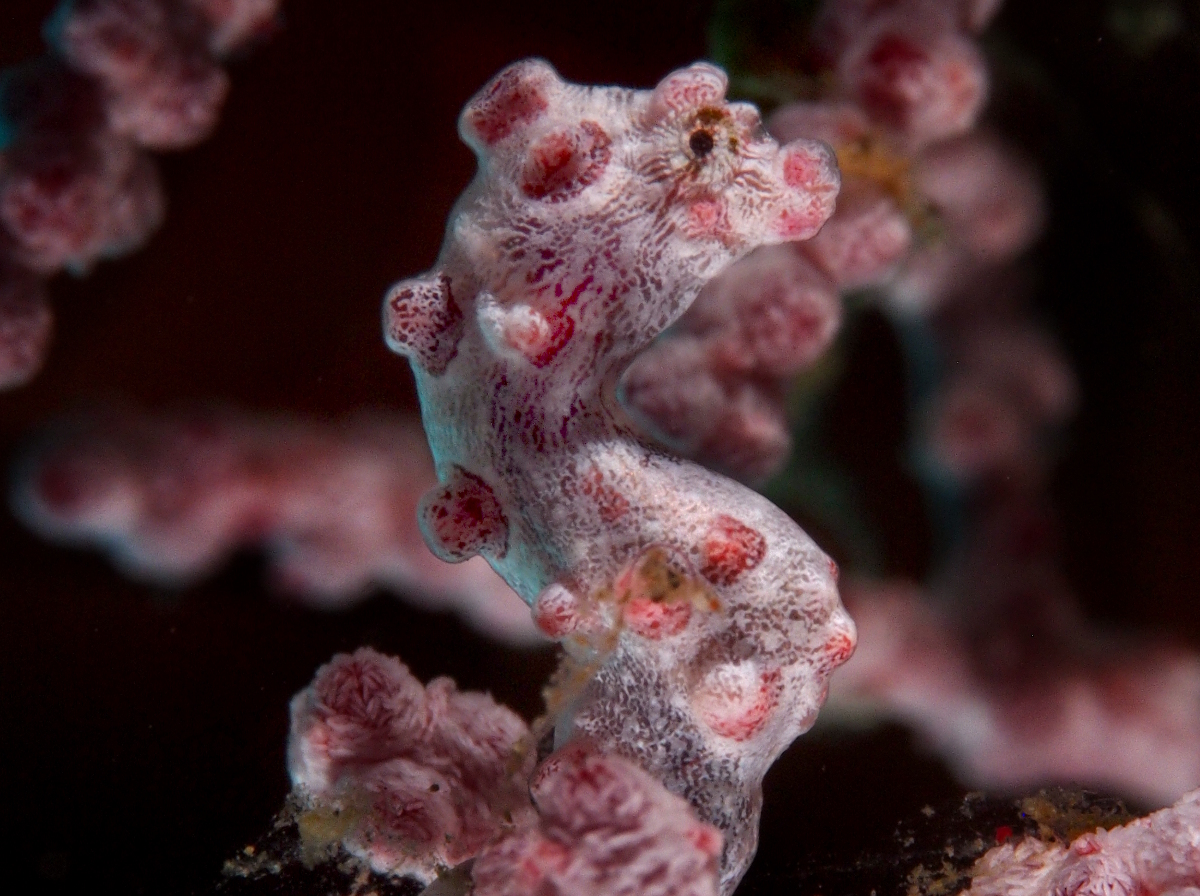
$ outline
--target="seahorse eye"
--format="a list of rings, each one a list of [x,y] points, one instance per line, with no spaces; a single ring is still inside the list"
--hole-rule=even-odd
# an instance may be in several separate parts
[[[696,158],[702,158],[708,155],[714,148],[714,138],[710,131],[703,129],[697,129],[689,136],[689,148]]]

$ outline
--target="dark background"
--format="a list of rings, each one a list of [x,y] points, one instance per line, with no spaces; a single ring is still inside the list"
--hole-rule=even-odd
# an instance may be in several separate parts
[[[449,206],[473,173],[474,160],[456,139],[455,120],[462,103],[502,65],[527,54],[546,56],[568,80],[650,86],[668,71],[704,55],[708,5],[671,2],[437,4],[435,9],[394,2],[286,0],[286,28],[233,70],[233,89],[216,136],[193,151],[162,159],[171,203],[166,225],[142,253],[52,285],[59,326],[49,363],[33,385],[0,396],[0,451],[7,462],[38,423],[96,400],[127,399],[151,408],[209,399],[330,419],[363,407],[411,407],[414,399],[407,366],[382,347],[377,312],[384,287],[433,263]],[[428,616],[382,595],[341,616],[325,616],[294,607],[264,591],[256,558],[244,557],[217,578],[178,594],[129,583],[95,555],[47,546],[0,511],[0,832],[6,880],[48,894],[101,884],[132,894],[210,892],[223,860],[261,833],[287,790],[284,762],[288,699],[332,653],[368,643],[404,658],[422,679],[447,673],[533,717],[552,655],[516,653],[483,642],[449,618]],[[1137,56],[1104,25],[1105,3],[1010,0],[989,40],[1015,71],[1014,86],[998,90],[997,115],[1046,168],[1054,215],[1039,252],[1039,306],[1054,325],[1082,381],[1084,403],[1055,482],[1069,576],[1092,615],[1125,628],[1164,627],[1200,648],[1200,530],[1194,509],[1200,500],[1200,285],[1193,250],[1200,232],[1194,161],[1200,157],[1200,53],[1194,24],[1147,56]],[[768,777],[762,849],[744,892],[791,891],[770,883],[797,856],[884,850],[897,822],[962,793],[939,764],[894,728],[867,734],[802,738]],[[881,318],[859,327],[829,427],[831,443],[862,482],[868,511],[884,526],[887,571],[918,576],[928,571],[930,540],[917,487],[904,468],[904,385],[898,344]],[[39,22],[50,12],[50,0],[5,0],[0,16],[0,67],[40,53]]]

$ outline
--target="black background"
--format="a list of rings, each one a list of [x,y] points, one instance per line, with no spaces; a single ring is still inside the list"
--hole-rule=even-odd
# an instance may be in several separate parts
[[[166,225],[144,251],[78,280],[62,277],[52,285],[59,327],[47,368],[31,386],[0,396],[0,451],[9,460],[38,422],[97,400],[128,399],[151,408],[209,399],[330,419],[363,407],[412,407],[414,396],[407,366],[382,347],[377,312],[384,287],[433,263],[449,206],[472,174],[474,161],[455,136],[460,105],[503,64],[527,54],[547,57],[568,80],[650,86],[670,69],[704,56],[707,5],[675,2],[428,4],[287,0],[285,29],[233,70],[233,88],[219,128],[208,144],[163,161],[171,203]],[[6,880],[47,894],[106,884],[131,894],[209,892],[223,860],[260,833],[287,790],[284,760],[288,699],[332,653],[367,643],[402,656],[422,679],[449,673],[465,688],[485,689],[531,718],[553,656],[510,651],[485,643],[448,618],[423,615],[384,595],[338,617],[310,613],[266,593],[255,558],[242,558],[218,578],[178,594],[127,582],[98,556],[52,547],[32,537],[5,512],[0,513],[0,832]],[[1200,232],[1194,161],[1200,157],[1200,47],[1194,27],[1147,58],[1132,56],[1107,29],[1097,0],[1010,0],[993,31],[1038,73],[1037,103],[1020,90],[999,94],[998,117],[1046,165],[1054,214],[1039,251],[1039,305],[1055,326],[1081,379],[1085,401],[1055,482],[1070,578],[1093,615],[1125,628],[1165,627],[1200,648],[1197,449],[1200,444],[1200,284],[1192,249]],[[868,734],[802,738],[768,777],[762,849],[744,892],[789,892],[770,881],[799,854],[850,856],[885,845],[897,821],[962,792],[942,768],[894,728]],[[868,509],[884,526],[888,571],[917,576],[927,571],[930,537],[916,486],[904,468],[904,387],[897,344],[881,318],[859,328],[829,426],[831,442],[862,481]],[[49,0],[5,0],[0,16],[0,66],[40,53],[39,22],[50,12]]]

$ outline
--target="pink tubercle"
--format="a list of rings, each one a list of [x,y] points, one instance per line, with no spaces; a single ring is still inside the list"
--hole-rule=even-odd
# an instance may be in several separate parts
[[[577,630],[581,623],[578,603],[575,597],[564,587],[552,584],[540,593],[533,607],[533,618],[539,629],[551,638],[561,638]]]
[[[709,526],[702,545],[703,561],[700,572],[707,579],[717,585],[728,585],[735,581],[744,573],[756,567],[767,554],[767,543],[762,534],[733,517],[722,513]]]
[[[539,139],[530,149],[522,174],[521,188],[524,194],[533,199],[556,202],[572,198],[601,177],[609,162],[611,141],[601,126],[593,121],[584,121],[577,125],[555,131]]]
[[[740,742],[748,740],[762,729],[778,704],[781,687],[781,673],[777,670],[761,671],[750,661],[721,665],[709,671],[693,694],[692,703],[700,719],[719,735]]]
[[[797,241],[807,239],[814,235],[825,221],[827,216],[823,213],[804,208],[791,208],[782,210],[776,221],[775,232],[782,239],[788,241]]]
[[[706,107],[719,107],[724,104],[727,87],[727,77],[723,71],[712,65],[700,63],[672,73],[657,86],[652,96],[652,109],[660,115],[666,115],[702,109]]]
[[[433,489],[423,500],[419,511],[423,529],[430,541],[430,547],[443,559],[454,562],[484,551],[501,558],[507,552],[508,524],[503,509],[492,488],[482,478],[456,466],[447,482]]]
[[[434,375],[441,375],[455,356],[464,327],[463,315],[453,295],[449,278],[443,276],[431,281],[419,280],[402,282],[390,292],[385,301],[388,314],[386,325],[389,344],[395,350],[411,354],[415,361]]]
[[[495,77],[467,106],[462,121],[475,132],[485,145],[492,145],[504,139],[520,128],[540,118],[550,106],[546,90],[553,77],[549,67],[537,60],[528,60],[511,65]]]
[[[832,637],[825,647],[827,657],[830,664],[835,667],[843,664],[853,655],[856,644],[855,639],[851,634],[844,632],[839,632]]]

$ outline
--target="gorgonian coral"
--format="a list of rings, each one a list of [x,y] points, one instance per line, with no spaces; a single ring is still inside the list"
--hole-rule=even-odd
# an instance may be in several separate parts
[[[971,871],[972,883],[963,896],[1050,896],[1056,894],[1127,896],[1146,894],[1153,896],[1191,896],[1200,891],[1200,791],[1194,791],[1180,798],[1174,805],[1120,827],[1083,834],[1067,845],[1048,843],[1029,837],[995,848],[983,856]]]
[[[542,762],[529,787],[538,815],[537,825],[529,825],[481,852],[471,871],[475,896],[521,896],[533,892],[554,896],[715,896],[717,867],[722,837],[716,829],[697,820],[690,806],[632,763],[615,756],[596,753],[585,744],[572,743]]]
[[[732,890],[754,853],[763,775],[779,752],[814,722],[830,673],[854,649],[854,627],[837,600],[835,566],[783,512],[735,483],[649,447],[632,427],[618,398],[620,378],[635,354],[685,311],[706,281],[756,246],[811,237],[829,216],[839,182],[832,155],[822,144],[803,140],[780,147],[762,131],[754,108],[726,101],[724,73],[703,63],[675,72],[649,92],[567,85],[546,62],[530,60],[508,67],[470,101],[459,119],[462,136],[480,157],[479,173],[455,208],[440,258],[431,273],[396,285],[385,299],[384,320],[389,345],[411,359],[441,485],[423,501],[421,524],[433,552],[452,562],[481,553],[532,607],[541,628],[562,641],[578,667],[565,673],[551,699],[560,743],[583,734],[602,751],[628,757],[684,798],[725,835],[721,890]]]
[[[415,509],[420,498],[436,479],[419,422],[406,415],[361,417],[336,425],[278,417],[263,417],[212,408],[154,416],[129,410],[99,412],[63,421],[46,431],[21,465],[12,497],[16,511],[40,534],[59,541],[102,548],[130,575],[169,585],[182,586],[214,571],[239,549],[263,548],[269,555],[275,585],[311,604],[326,608],[346,606],[366,594],[371,586],[384,586],[427,608],[454,608],[477,629],[512,643],[527,644],[543,640],[522,603],[481,558],[451,566],[429,553],[418,528]]]
[[[146,152],[182,149],[204,140],[215,126],[230,83],[221,62],[271,26],[280,0],[65,0],[46,25],[51,54],[4,73],[0,80],[0,389],[24,384],[37,372],[48,344],[52,318],[40,298],[32,308],[27,280],[48,277],[64,268],[83,273],[99,260],[137,250],[161,224],[166,208],[156,163]]]
[[[987,93],[988,73],[974,36],[998,6],[921,0],[844,0],[825,4],[812,32],[818,65],[828,74],[811,98],[782,105],[767,123],[779,140],[816,139],[834,148],[843,177],[836,210],[818,235],[783,247],[759,250],[712,282],[668,335],[637,357],[627,378],[627,396],[641,427],[671,449],[748,482],[764,481],[782,468],[793,447],[784,399],[797,374],[812,366],[833,340],[841,320],[841,295],[872,287],[889,306],[924,310],[935,306],[980,271],[1009,262],[1038,234],[1043,214],[1038,180],[1009,147],[975,127]],[[770,336],[770,344],[748,338],[756,331]]]
[[[289,765],[292,779],[309,814],[301,818],[301,830],[318,849],[325,839],[342,845],[377,871],[431,880],[439,869],[459,864],[532,814],[526,784],[534,756],[525,749],[528,729],[520,718],[485,695],[459,692],[451,680],[440,678],[423,687],[398,660],[365,648],[338,656],[317,672],[314,682],[293,699]]]

